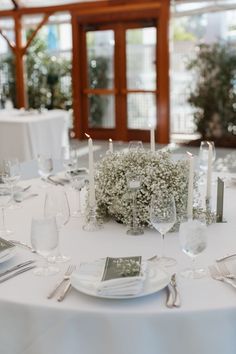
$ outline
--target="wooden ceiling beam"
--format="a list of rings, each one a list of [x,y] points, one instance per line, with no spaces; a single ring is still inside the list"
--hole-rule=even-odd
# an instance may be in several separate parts
[[[13,4],[16,11],[19,7],[18,1],[16,0],[11,0],[11,1]]]
[[[23,53],[24,55],[31,44],[33,40],[37,34],[40,29],[47,23],[49,18],[52,14],[53,13],[49,13],[47,14],[46,14],[42,20],[38,25],[34,31],[32,33],[29,39],[28,39],[27,43],[23,49]]]
[[[87,2],[75,3],[71,3],[62,5],[58,5],[42,7],[20,7],[16,10],[0,10],[0,17],[15,17],[16,11],[18,15],[30,15],[44,13],[67,12],[71,12],[75,11],[77,12],[93,8],[93,9],[105,7],[109,7],[125,5],[127,6],[133,4],[139,4],[145,6],[149,4],[149,3],[158,4],[160,7],[163,0],[96,0],[98,1]]]
[[[0,34],[6,41],[8,45],[11,49],[13,51],[15,51],[15,46],[8,38],[2,30],[0,28]]]

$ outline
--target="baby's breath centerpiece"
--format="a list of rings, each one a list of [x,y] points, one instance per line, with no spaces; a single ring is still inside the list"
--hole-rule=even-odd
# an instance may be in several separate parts
[[[126,176],[129,171],[135,171],[140,177],[141,185],[137,193],[136,199],[137,209],[137,219],[140,226],[150,226],[150,204],[152,195],[156,191],[161,190],[168,195],[173,194],[176,203],[177,221],[179,221],[186,212],[188,184],[188,170],[189,166],[187,161],[173,161],[169,152],[160,151],[154,153],[150,151],[139,150],[134,151],[111,153],[107,154],[97,165],[95,180],[96,186],[96,191],[97,211],[99,216],[103,218],[109,216],[126,225],[130,224],[132,220],[132,197],[129,189],[127,185]],[[163,202],[160,199],[160,208]]]

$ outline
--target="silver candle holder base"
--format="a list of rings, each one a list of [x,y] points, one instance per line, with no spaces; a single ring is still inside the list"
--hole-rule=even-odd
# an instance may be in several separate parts
[[[100,230],[102,227],[102,226],[98,221],[97,217],[96,206],[92,207],[90,207],[87,217],[87,221],[85,225],[83,226],[83,230],[90,232],[92,232]]]

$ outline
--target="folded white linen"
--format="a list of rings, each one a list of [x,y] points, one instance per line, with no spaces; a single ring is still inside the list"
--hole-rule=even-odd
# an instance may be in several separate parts
[[[139,276],[128,277],[124,277],[103,281],[102,280],[106,259],[101,259],[91,263],[82,263],[80,266],[78,271],[73,273],[72,276],[73,280],[72,283],[77,284],[79,289],[80,286],[95,289],[98,295],[111,296],[130,296],[135,295],[139,293],[143,290],[145,280],[147,272],[147,262],[142,262],[141,267],[141,271]]]

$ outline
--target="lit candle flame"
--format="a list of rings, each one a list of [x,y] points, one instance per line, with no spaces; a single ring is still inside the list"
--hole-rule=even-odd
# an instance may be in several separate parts
[[[90,138],[90,134],[89,136],[86,132],[85,135],[87,138]]]
[[[193,154],[187,151],[187,153],[189,157],[193,157]]]
[[[112,139],[110,137],[109,142],[112,142]]]

